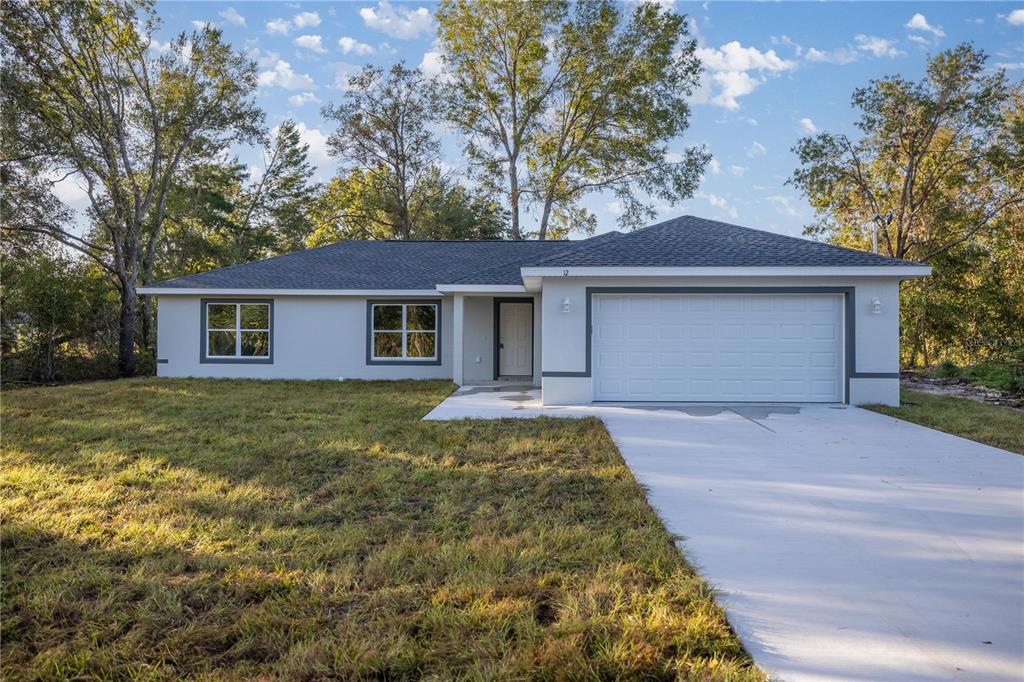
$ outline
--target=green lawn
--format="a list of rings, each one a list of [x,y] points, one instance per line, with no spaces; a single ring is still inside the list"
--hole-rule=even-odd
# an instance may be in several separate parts
[[[934,395],[904,388],[901,392],[901,407],[869,406],[868,409],[976,441],[1018,453],[1024,454],[1024,412],[1012,408],[982,403],[968,399]]]
[[[3,574],[0,674],[5,678],[234,678],[241,677],[403,679],[763,679],[733,636],[709,589],[683,560],[598,420],[423,423],[419,419],[452,389],[448,382],[365,383],[142,379],[7,392],[3,397],[3,460],[0,468]]]

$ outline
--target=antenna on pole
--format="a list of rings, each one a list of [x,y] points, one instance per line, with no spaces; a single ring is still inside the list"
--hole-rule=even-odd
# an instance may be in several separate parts
[[[872,219],[873,223],[872,240],[872,250],[874,254],[878,254],[878,233],[880,228],[885,229],[892,221],[895,215],[890,211],[884,216],[877,213],[873,215]]]

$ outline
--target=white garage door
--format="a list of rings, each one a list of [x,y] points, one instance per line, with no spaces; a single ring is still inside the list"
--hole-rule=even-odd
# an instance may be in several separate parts
[[[831,294],[632,294],[593,296],[593,375],[595,400],[632,401],[842,402],[842,296]]]

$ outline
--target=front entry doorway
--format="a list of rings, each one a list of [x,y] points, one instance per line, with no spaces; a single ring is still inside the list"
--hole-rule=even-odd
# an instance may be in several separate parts
[[[533,377],[533,299],[495,299],[496,347],[495,379],[503,377]]]

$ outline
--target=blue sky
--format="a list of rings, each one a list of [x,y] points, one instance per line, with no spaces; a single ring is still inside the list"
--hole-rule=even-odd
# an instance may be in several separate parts
[[[685,2],[662,2],[688,16],[706,66],[703,86],[695,100],[691,127],[672,149],[703,143],[715,157],[695,197],[677,206],[657,206],[661,217],[689,213],[794,235],[814,216],[804,199],[784,184],[797,163],[790,149],[801,135],[818,130],[852,132],[855,113],[848,104],[852,90],[876,77],[896,73],[912,79],[922,76],[926,55],[968,40],[989,52],[992,64],[1003,66],[1014,80],[1024,78],[1024,2],[1008,3],[809,3]],[[319,115],[322,104],[341,100],[346,76],[366,63],[387,65],[400,60],[434,74],[440,64],[434,43],[434,3],[366,0],[353,2],[158,2],[157,10],[164,23],[158,35],[162,40],[207,21],[216,24],[235,47],[249,52],[261,68],[258,100],[272,126],[289,117],[297,121],[323,180],[333,175],[337,162],[327,156],[325,142],[333,127]],[[599,231],[614,229],[617,207],[612,196],[593,195],[584,202],[598,217]],[[445,162],[464,169],[457,136],[445,132]],[[258,173],[259,157],[251,150],[238,150],[240,157]]]

